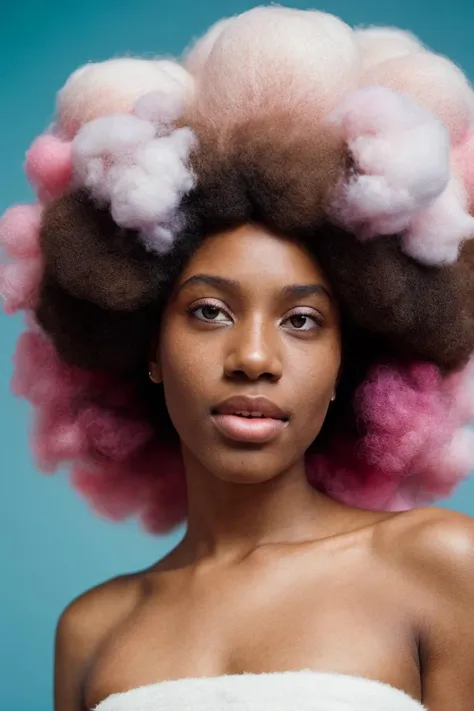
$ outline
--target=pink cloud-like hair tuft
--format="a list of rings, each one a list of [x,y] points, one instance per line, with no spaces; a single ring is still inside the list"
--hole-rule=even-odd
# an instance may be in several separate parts
[[[43,262],[40,252],[39,238],[42,208],[39,204],[27,204],[14,206],[6,211],[0,220],[0,246],[4,251],[7,257],[7,261],[0,264],[0,294],[4,301],[4,310],[8,315],[23,309],[31,309],[35,307],[39,287],[43,272]]]
[[[70,184],[72,173],[71,144],[52,134],[43,134],[35,140],[27,153],[25,167],[26,173],[30,182],[36,190],[40,201],[46,203],[56,199],[65,193]]]
[[[308,475],[313,484],[344,503],[371,509],[404,510],[448,497],[459,483],[465,479],[474,465],[474,432],[470,426],[474,415],[474,360],[454,375],[446,377],[433,365],[425,363],[413,364],[409,367],[381,365],[375,367],[356,393],[355,407],[364,434],[357,440],[336,440],[325,454],[308,457]]]

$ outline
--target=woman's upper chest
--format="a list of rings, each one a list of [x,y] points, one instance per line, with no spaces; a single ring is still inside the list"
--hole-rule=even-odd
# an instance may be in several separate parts
[[[309,566],[307,557],[281,558],[275,563],[224,570],[200,576],[178,571],[150,577],[132,614],[122,621],[99,649],[85,683],[86,708],[91,708],[109,694],[166,679],[252,672],[257,673],[307,668],[372,677],[402,688],[415,697],[419,694],[419,679],[409,591],[402,581],[387,575],[381,566],[373,566],[358,553],[348,551],[347,555],[338,555],[336,561],[327,556]]]

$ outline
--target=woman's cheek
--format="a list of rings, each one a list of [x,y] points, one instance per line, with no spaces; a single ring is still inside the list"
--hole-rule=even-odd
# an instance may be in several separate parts
[[[194,427],[200,422],[205,408],[212,406],[219,395],[219,389],[220,379],[219,374],[218,355],[215,349],[211,359],[205,348],[196,348],[196,344],[187,343],[184,339],[176,340],[168,339],[163,342],[162,357],[162,371],[165,397],[170,416],[175,425],[181,428]]]

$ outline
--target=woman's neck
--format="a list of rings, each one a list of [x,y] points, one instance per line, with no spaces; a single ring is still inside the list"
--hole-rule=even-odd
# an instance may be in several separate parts
[[[180,547],[181,551],[191,563],[212,559],[216,563],[244,558],[259,547],[277,543],[295,543],[330,535],[335,522],[335,516],[343,510],[350,511],[313,489],[307,480],[303,461],[297,463],[290,469],[267,481],[253,482],[250,475],[246,483],[229,482],[217,477],[206,470],[188,453],[183,452],[186,468],[188,499],[188,523],[187,532]]]

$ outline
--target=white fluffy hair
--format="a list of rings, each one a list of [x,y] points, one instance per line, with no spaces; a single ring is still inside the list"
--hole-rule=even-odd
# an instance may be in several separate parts
[[[224,18],[217,22],[206,32],[204,36],[200,38],[189,46],[183,53],[183,60],[188,71],[193,75],[197,75],[203,70],[204,66],[207,61],[218,38],[222,32],[233,20],[233,18]]]
[[[359,54],[352,29],[338,18],[322,12],[295,10],[276,6],[256,8],[214,26],[186,57],[184,66],[195,73],[199,88],[196,100],[199,113],[208,116],[210,120],[237,123],[264,112],[269,115],[290,111],[296,120],[321,120],[349,89],[355,88],[359,74]]]
[[[142,242],[148,250],[161,254],[165,253],[171,248],[175,234],[182,227],[178,209],[184,195],[194,187],[195,178],[188,164],[191,151],[195,145],[195,136],[191,129],[185,127],[170,131],[167,136],[166,126],[170,116],[170,106],[165,101],[163,122],[159,123],[158,100],[138,103],[141,116],[124,114],[101,117],[83,126],[79,131],[72,144],[74,180],[77,185],[87,188],[97,204],[108,207],[115,222],[124,228],[135,229],[140,232]],[[154,120],[147,120],[147,115]]]
[[[408,93],[427,108],[434,112],[448,127],[453,144],[462,139],[474,120],[474,96],[471,86],[462,71],[450,60],[427,49],[416,36],[409,32],[389,27],[373,27],[355,30],[356,40],[361,53],[362,70],[361,85],[373,84],[385,86],[394,90]]]
[[[91,63],[80,68],[71,75],[57,96],[57,112],[59,132],[66,138],[72,139],[82,125],[96,118],[110,114],[130,112],[138,99],[145,94],[156,91],[181,97],[183,101],[191,99],[193,92],[193,82],[189,73],[179,64],[170,60],[147,60],[135,58],[115,58],[103,62]]]
[[[178,202],[195,183],[189,161],[196,141],[190,125],[206,150],[216,152],[216,161],[243,151],[259,164],[259,172],[282,191],[281,172],[287,197],[307,224],[323,219],[325,210],[362,238],[379,234],[402,233],[402,245],[409,254],[429,264],[443,264],[455,260],[462,242],[474,234],[473,221],[468,212],[469,199],[452,151],[467,141],[474,128],[474,92],[461,70],[446,58],[431,52],[411,33],[388,27],[353,30],[341,20],[327,13],[274,6],[257,8],[218,22],[184,54],[183,65],[167,60],[116,59],[83,67],[71,76],[58,98],[58,131],[70,140],[83,125],[74,147],[75,181],[82,180],[98,199],[108,202],[119,224],[141,230],[147,246],[158,251],[169,247],[176,227]],[[350,156],[354,166],[344,175],[346,157]],[[88,126],[96,118],[115,114],[106,121]],[[305,174],[306,187],[296,175]],[[337,196],[328,197],[336,184]],[[335,110],[340,120],[330,120]]]
[[[178,63],[168,60],[145,60],[133,58],[119,58],[100,63],[90,63],[73,73],[58,96],[57,109],[58,115],[57,134],[72,141],[73,186],[87,188],[98,205],[109,208],[116,223],[124,228],[137,229],[146,248],[161,254],[171,247],[175,233],[182,227],[177,209],[183,197],[196,183],[188,162],[196,140],[192,130],[186,127],[175,129],[175,124],[193,95],[194,83],[190,74]]]
[[[338,216],[346,227],[359,233],[365,237],[373,237],[380,234],[397,234],[407,229],[415,212],[430,205],[447,187],[450,173],[449,154],[449,136],[444,125],[428,111],[406,96],[381,87],[369,87],[349,94],[334,113],[333,120],[340,125],[354,164],[350,180],[344,179],[340,185],[341,193],[336,199]]]
[[[371,27],[367,28],[359,28],[355,30],[355,36],[357,44],[361,53],[363,71],[386,60],[398,58],[424,49],[423,45],[415,35],[408,31],[404,31],[397,28],[387,27]]]
[[[382,87],[367,87],[347,96],[332,118],[341,126],[353,163],[353,168],[340,182],[329,208],[329,215],[363,239],[380,235],[401,234],[404,251],[416,259],[430,265],[448,264],[457,260],[462,242],[474,235],[474,219],[468,213],[467,196],[460,180],[451,173],[449,133],[445,125],[433,114],[408,96]]]
[[[455,144],[463,139],[474,121],[474,93],[465,75],[455,64],[445,57],[425,51],[418,51],[396,58],[384,61],[371,67],[363,74],[361,83],[384,86],[400,92],[406,92],[439,117],[447,127],[450,133],[452,143]]]
[[[407,230],[401,237],[405,252],[422,263],[439,266],[445,264],[452,264],[458,259],[461,246],[465,240],[472,238],[474,234],[474,219],[469,213],[468,196],[462,181],[455,175],[451,175],[447,188],[428,208],[417,213],[413,218]]]

